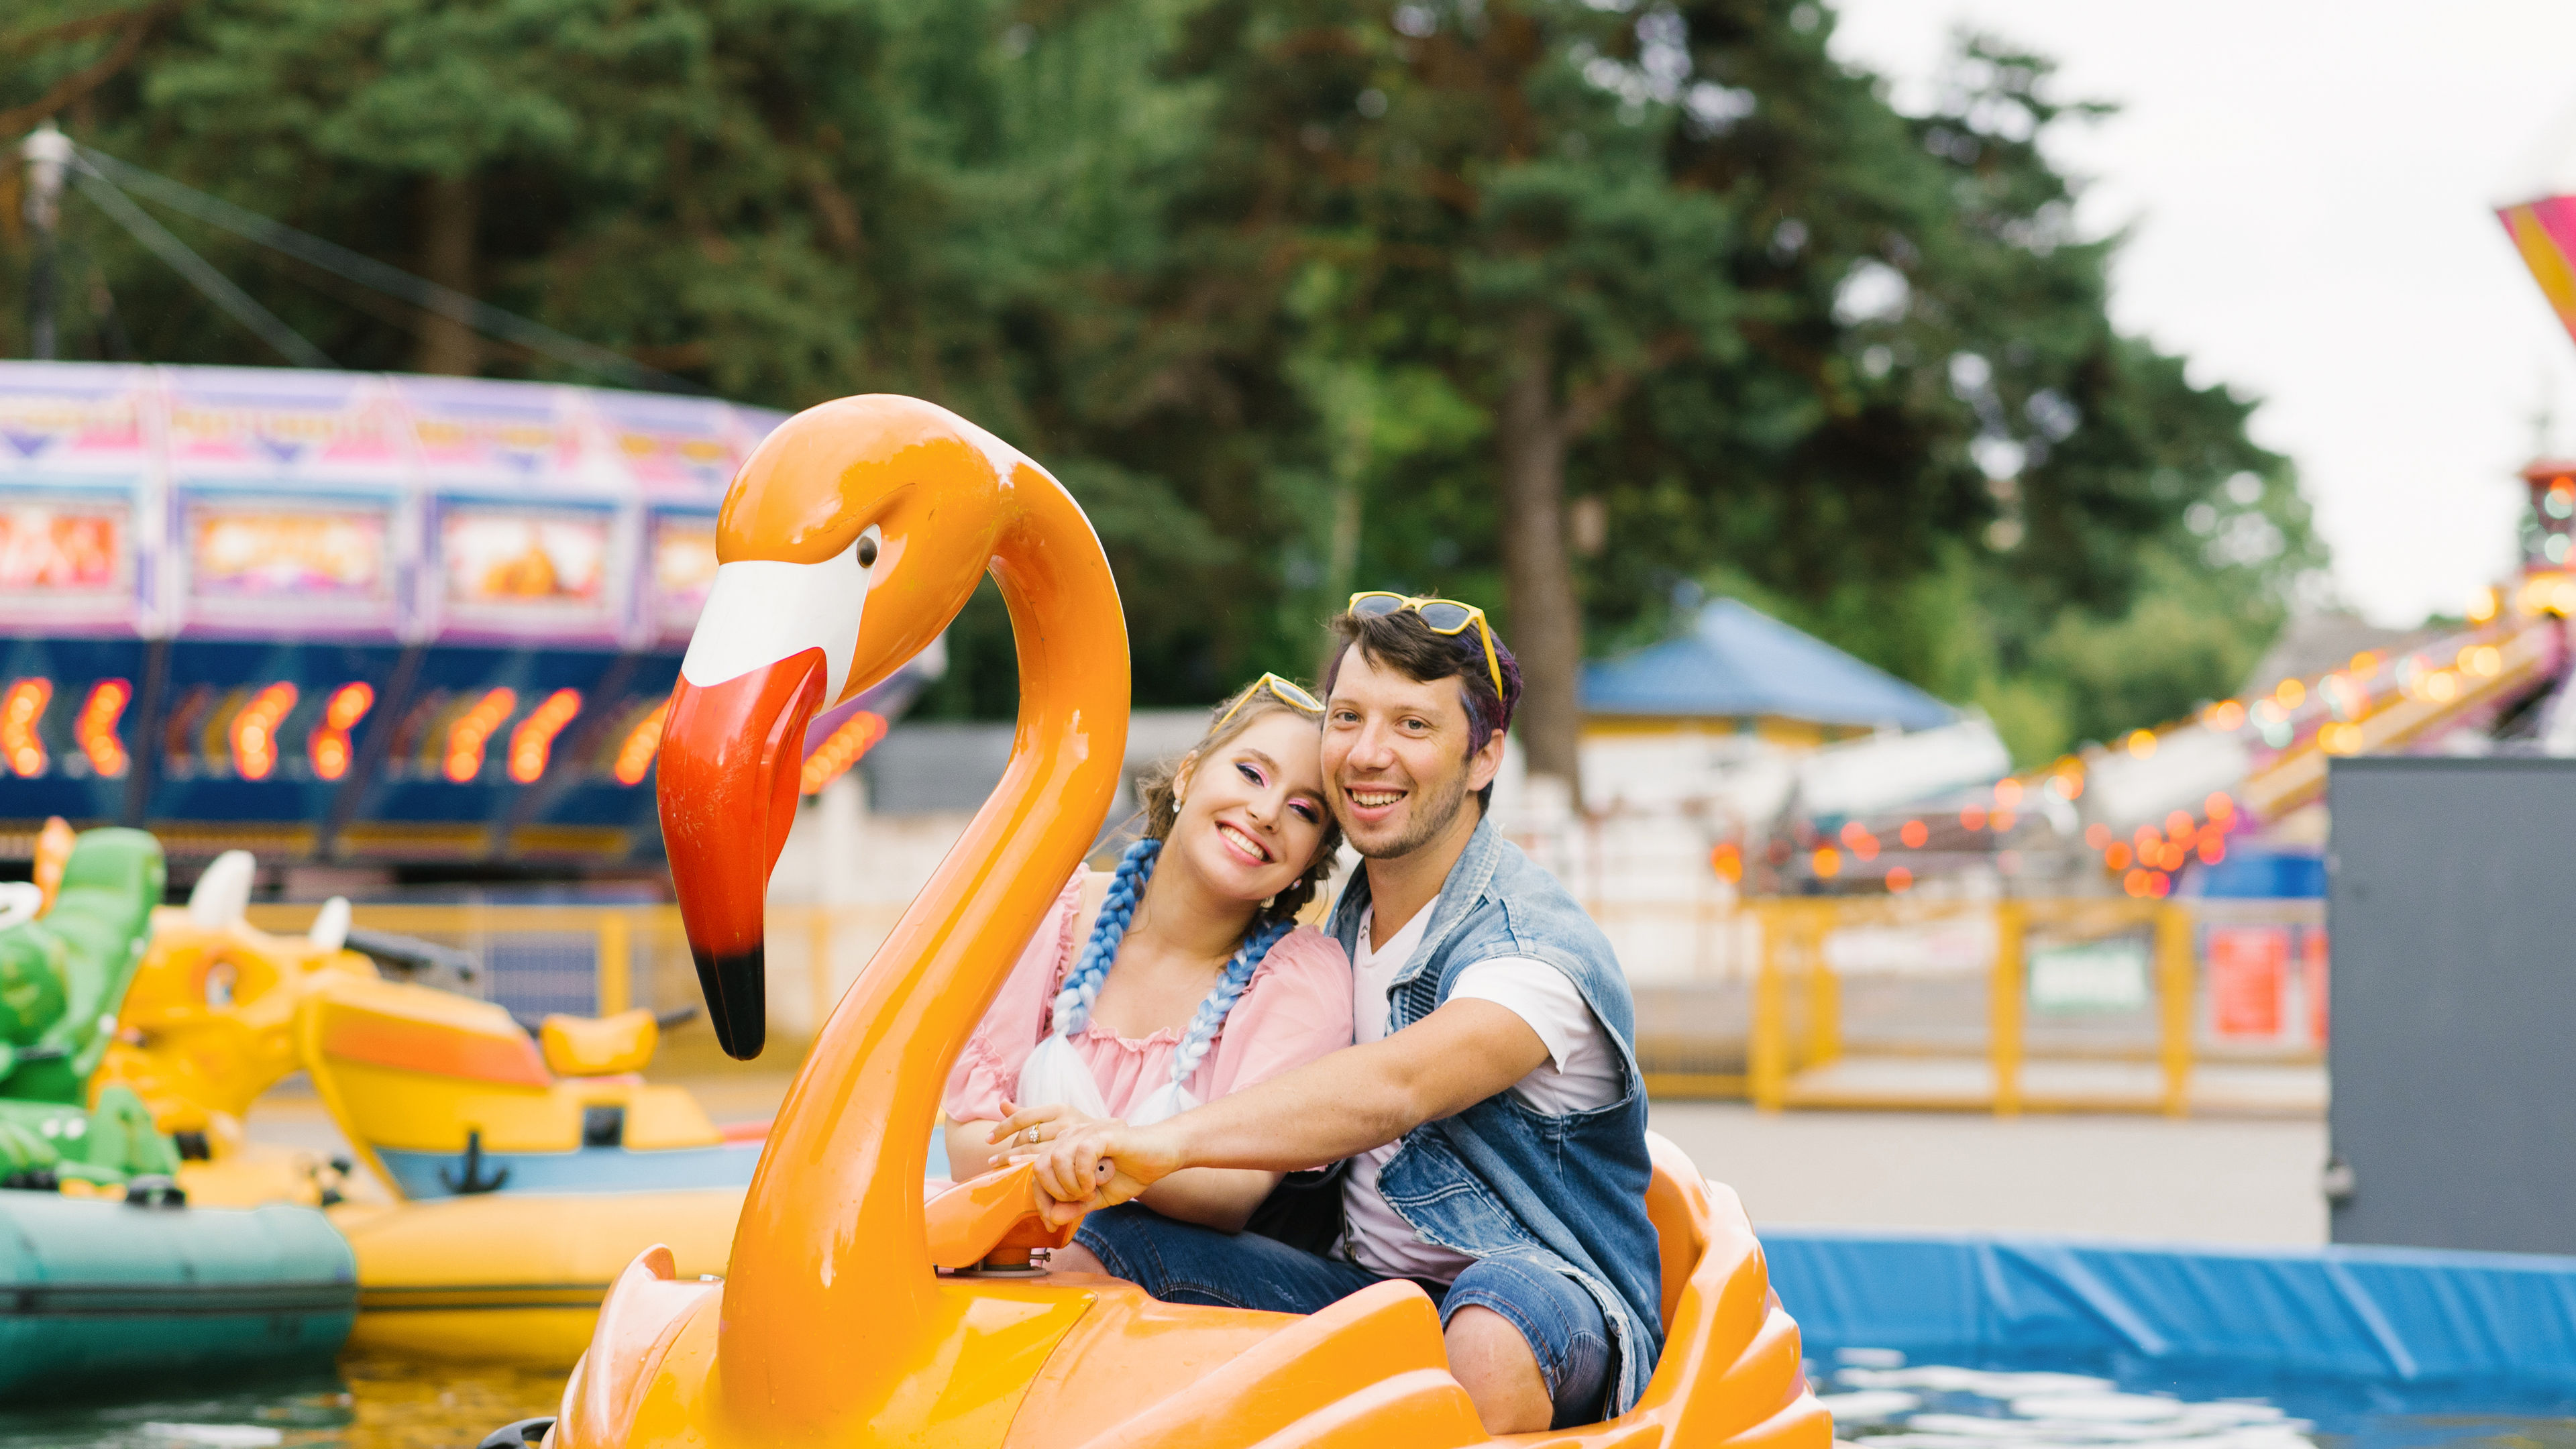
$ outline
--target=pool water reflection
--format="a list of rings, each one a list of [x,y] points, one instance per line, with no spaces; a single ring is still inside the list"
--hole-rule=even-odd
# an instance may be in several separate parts
[[[2576,1449],[2576,1391],[2510,1383],[2418,1385],[2280,1376],[2223,1365],[2185,1368],[2150,1361],[2000,1361],[1987,1356],[1811,1346],[1807,1373],[1835,1418],[1837,1439],[1860,1449],[2547,1449]],[[469,1449],[501,1424],[554,1411],[565,1377],[557,1371],[351,1359],[335,1379],[141,1403],[0,1413],[0,1449],[265,1449],[269,1446],[312,1446],[316,1449]]]
[[[314,1449],[470,1449],[495,1427],[518,1419],[554,1412],[565,1374],[497,1366],[454,1366],[353,1359],[342,1362],[337,1380],[280,1384],[240,1393],[176,1397],[152,1402],[0,1413],[0,1449],[264,1449],[268,1446],[310,1446]]]
[[[2142,1359],[1998,1362],[1990,1356],[1811,1346],[1807,1372],[1821,1400],[1834,1415],[1837,1441],[1862,1449],[2408,1449],[2436,1445],[2462,1449],[2576,1449],[2576,1393],[2563,1386],[2486,1383],[2409,1384],[2281,1375],[2224,1364],[2185,1366]]]

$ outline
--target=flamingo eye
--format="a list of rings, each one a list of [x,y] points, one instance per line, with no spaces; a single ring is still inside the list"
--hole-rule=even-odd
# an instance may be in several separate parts
[[[875,528],[872,528],[858,540],[855,551],[857,562],[861,568],[872,568],[879,555],[879,543]]]

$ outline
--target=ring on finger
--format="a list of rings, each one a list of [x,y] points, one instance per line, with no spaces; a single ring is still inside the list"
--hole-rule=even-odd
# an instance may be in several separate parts
[[[1039,1127],[1034,1124],[1024,1129],[1023,1135],[1024,1141],[1030,1145],[1036,1145],[1043,1141]]]

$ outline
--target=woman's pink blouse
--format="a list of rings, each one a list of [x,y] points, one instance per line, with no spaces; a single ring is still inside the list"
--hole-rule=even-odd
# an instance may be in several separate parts
[[[1262,961],[1187,1086],[1202,1104],[1352,1044],[1353,986],[1347,958],[1336,942],[1302,926],[1280,939]],[[995,1121],[1005,1116],[1000,1102],[1014,1093],[1024,1062],[1050,1029],[1050,1004],[1079,953],[1074,935],[1080,910],[1081,878],[1078,873],[1040,924],[1007,982],[968,1042],[946,1086],[944,1110],[953,1122]],[[1091,1070],[1112,1115],[1123,1116],[1168,1078],[1180,1033],[1166,1028],[1142,1039],[1121,1038],[1093,1021],[1073,1041],[1075,1051]]]

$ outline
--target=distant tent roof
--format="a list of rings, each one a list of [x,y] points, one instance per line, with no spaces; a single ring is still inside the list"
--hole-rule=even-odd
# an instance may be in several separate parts
[[[1688,717],[1776,716],[1836,725],[1921,729],[1952,722],[1959,713],[1938,699],[1819,640],[1733,599],[1719,599],[1705,605],[1691,634],[1614,659],[1586,664],[1582,680],[1583,707],[1591,713]]]

